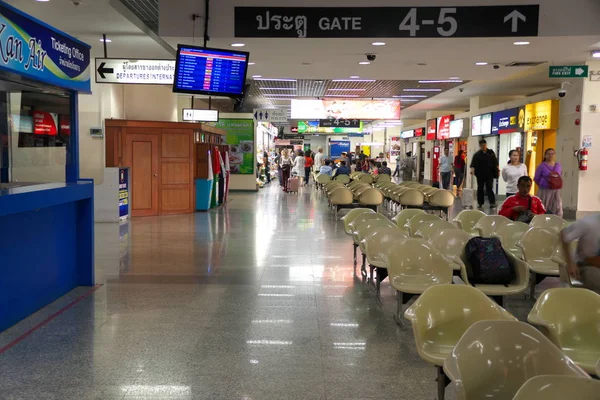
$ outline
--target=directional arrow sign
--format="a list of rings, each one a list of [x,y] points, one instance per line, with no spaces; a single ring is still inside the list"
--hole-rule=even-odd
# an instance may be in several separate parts
[[[504,18],[504,23],[511,21],[512,25],[511,27],[511,31],[516,33],[518,30],[519,20],[526,22],[527,20],[526,16],[517,10],[515,10],[510,13]]]
[[[549,66],[549,78],[587,78],[589,71],[589,67],[585,65],[579,65],[575,66]]]
[[[96,83],[127,84],[150,84],[173,85],[175,66],[175,60],[152,60],[130,59],[108,59],[96,58]]]

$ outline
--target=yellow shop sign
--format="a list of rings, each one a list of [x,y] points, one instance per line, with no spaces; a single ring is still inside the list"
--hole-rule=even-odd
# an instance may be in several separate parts
[[[558,129],[559,101],[555,100],[548,100],[540,102],[526,105],[525,120],[525,131],[548,130],[553,130]]]

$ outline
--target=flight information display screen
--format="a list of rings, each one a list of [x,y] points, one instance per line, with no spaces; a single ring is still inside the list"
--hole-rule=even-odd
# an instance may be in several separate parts
[[[245,52],[215,49],[185,45],[178,45],[173,92],[181,93],[232,96],[243,96],[248,64],[249,53]]]

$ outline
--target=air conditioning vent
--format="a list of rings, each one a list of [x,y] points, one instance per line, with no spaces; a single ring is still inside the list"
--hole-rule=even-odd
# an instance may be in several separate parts
[[[526,61],[522,61],[520,62],[512,62],[508,64],[504,65],[507,67],[533,67],[541,65],[546,63],[545,61],[537,62],[532,61],[528,62]]]

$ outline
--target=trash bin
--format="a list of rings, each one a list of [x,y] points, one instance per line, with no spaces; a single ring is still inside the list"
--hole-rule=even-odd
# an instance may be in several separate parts
[[[213,187],[213,179],[195,179],[196,191],[196,211],[208,211],[211,207],[211,202]]]

